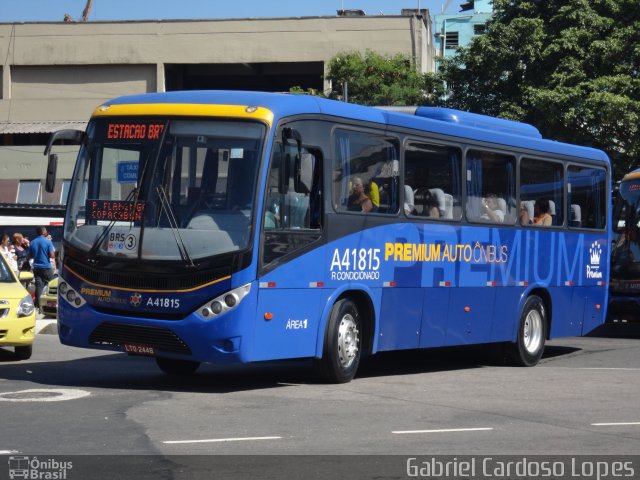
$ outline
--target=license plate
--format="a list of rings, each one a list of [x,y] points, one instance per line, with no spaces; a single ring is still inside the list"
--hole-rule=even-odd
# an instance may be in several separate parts
[[[47,301],[46,303],[48,307],[56,307],[57,302],[55,301]]]
[[[152,346],[136,344],[122,344],[123,348],[125,352],[131,355],[154,356],[156,352]]]

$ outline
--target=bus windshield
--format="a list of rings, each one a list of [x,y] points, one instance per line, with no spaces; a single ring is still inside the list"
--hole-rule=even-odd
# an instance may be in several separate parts
[[[195,260],[246,248],[250,238],[258,169],[266,128],[262,123],[224,120],[176,119],[153,116],[144,118],[122,117],[98,117],[89,124],[85,141],[80,151],[68,200],[64,231],[64,239],[75,247],[97,256],[152,260],[180,260],[191,263]]]
[[[640,279],[640,180],[623,181],[620,186],[618,199],[616,205],[613,222],[613,229],[615,236],[612,252],[612,261],[611,276],[622,279]]]

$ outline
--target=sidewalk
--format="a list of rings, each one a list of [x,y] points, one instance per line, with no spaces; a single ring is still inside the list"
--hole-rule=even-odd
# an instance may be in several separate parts
[[[49,317],[45,318],[45,316],[37,312],[36,317],[36,334],[52,334],[57,335],[57,319]]]

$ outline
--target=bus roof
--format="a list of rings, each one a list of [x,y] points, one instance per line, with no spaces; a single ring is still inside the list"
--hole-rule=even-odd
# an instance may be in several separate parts
[[[368,107],[306,95],[241,91],[212,91],[178,91],[125,96],[108,101],[103,105],[149,105],[149,114],[154,114],[153,104],[196,105],[224,105],[264,107],[274,114],[274,124],[281,118],[299,114],[323,114],[392,126],[408,128],[466,139],[493,143],[506,146],[519,147],[552,154],[565,155],[598,161],[609,164],[608,156],[601,150],[569,144],[541,138],[537,129],[531,125],[457,110],[426,107],[411,107],[402,111],[394,111],[390,109]]]

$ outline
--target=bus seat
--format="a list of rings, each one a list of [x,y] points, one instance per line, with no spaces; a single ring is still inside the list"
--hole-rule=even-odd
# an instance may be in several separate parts
[[[576,204],[571,204],[571,217],[570,226],[575,227],[580,227],[581,225],[581,209],[580,205]]]
[[[441,217],[444,218],[446,211],[446,206],[445,195],[442,189],[438,188],[432,188],[428,190],[432,196],[437,200],[439,212]]]
[[[530,221],[532,221],[534,217],[534,205],[535,201],[529,200],[525,200],[521,201],[521,203],[524,208],[525,208],[529,216]]]
[[[453,196],[450,194],[446,193],[444,194],[445,200],[445,211],[444,218],[447,219],[453,219]]]
[[[267,210],[265,213],[264,224],[264,229],[267,230],[275,229],[276,227],[276,220],[275,216],[273,212]]]
[[[371,180],[371,182],[369,183],[366,194],[367,193],[373,205],[376,209],[380,207],[380,193],[378,185],[375,181]]]
[[[502,198],[501,197],[497,197],[498,208],[504,213],[505,218],[505,222],[506,222],[508,210],[507,209],[507,205],[506,201]]]
[[[217,151],[209,148],[206,153],[202,173],[201,181],[200,183],[201,191],[215,192],[218,175],[218,166]]]
[[[408,185],[404,185],[404,210],[407,215],[415,214],[415,205],[414,192],[412,188]]]
[[[552,225],[556,225],[556,213],[555,202],[551,200],[549,200],[549,212],[552,217]]]

